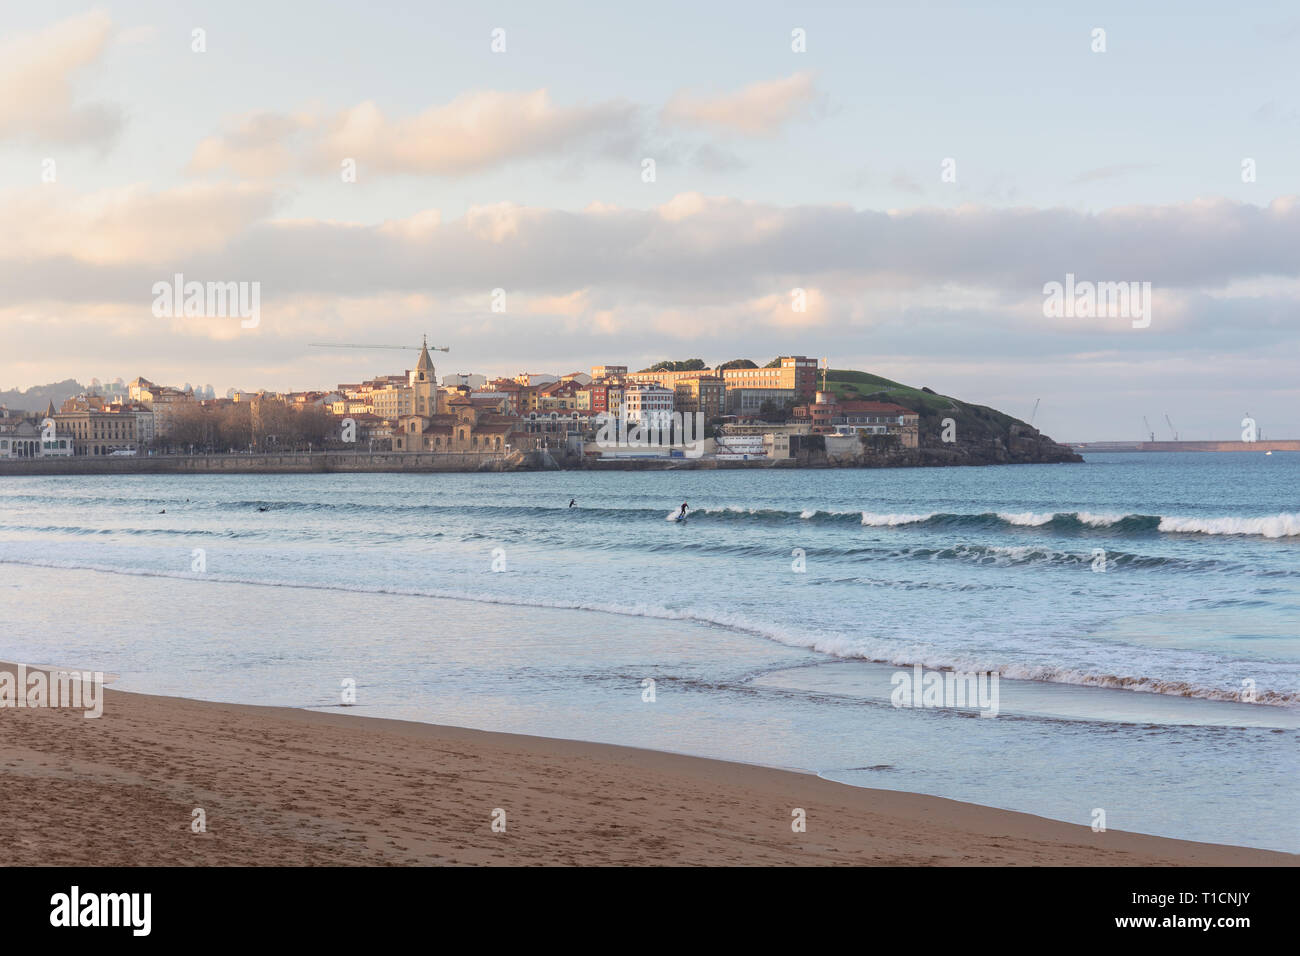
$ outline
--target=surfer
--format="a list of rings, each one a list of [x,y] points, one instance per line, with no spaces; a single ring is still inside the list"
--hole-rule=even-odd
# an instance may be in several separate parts
[[[568,506],[570,508],[572,508],[576,506],[576,499],[571,499]]]
[[[687,502],[683,502],[679,511],[678,520],[684,520],[687,518],[688,506]]]

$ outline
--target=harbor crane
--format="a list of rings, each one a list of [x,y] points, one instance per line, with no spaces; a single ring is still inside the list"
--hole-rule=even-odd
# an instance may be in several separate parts
[[[1166,413],[1164,417],[1173,435],[1173,439],[1175,442],[1179,441],[1179,437],[1177,431],[1174,426],[1167,413]]]
[[[1144,414],[1143,420],[1146,431],[1149,435],[1149,441],[1153,442],[1156,440],[1154,431],[1149,424],[1146,416]]]

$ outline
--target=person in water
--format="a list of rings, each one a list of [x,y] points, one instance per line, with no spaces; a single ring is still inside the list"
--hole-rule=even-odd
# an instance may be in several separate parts
[[[576,506],[576,499],[571,499],[569,503],[569,508],[572,508]]]
[[[679,514],[679,520],[687,518],[688,507],[687,503],[683,502]]]

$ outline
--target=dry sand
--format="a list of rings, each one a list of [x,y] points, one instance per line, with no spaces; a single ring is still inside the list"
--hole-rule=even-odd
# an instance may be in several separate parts
[[[1177,865],[1296,865],[1295,855],[1107,831],[933,797],[845,786],[806,774],[629,748],[291,709],[210,703],[108,690],[102,718],[85,720],[80,711],[0,708],[0,834],[9,864],[167,865],[582,864]],[[807,810],[807,833],[791,831],[793,808]],[[206,833],[191,832],[194,808],[206,813]],[[506,832],[492,832],[494,809],[505,810]]]

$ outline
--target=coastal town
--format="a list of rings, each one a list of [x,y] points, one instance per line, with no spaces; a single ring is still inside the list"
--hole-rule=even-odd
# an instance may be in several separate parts
[[[537,452],[582,462],[694,457],[754,461],[790,459],[811,445],[828,455],[854,455],[868,442],[878,448],[916,449],[919,412],[896,403],[845,398],[825,388],[826,365],[804,355],[779,356],[763,366],[743,358],[708,367],[701,359],[662,363],[637,371],[613,363],[565,373],[527,373],[495,378],[465,372],[438,375],[426,339],[412,369],[325,389],[287,392],[233,390],[218,398],[212,389],[159,385],[145,378],[92,385],[81,393],[36,409],[0,409],[0,459],[51,457],[130,457],[184,455],[258,455],[327,451],[495,458]]]

